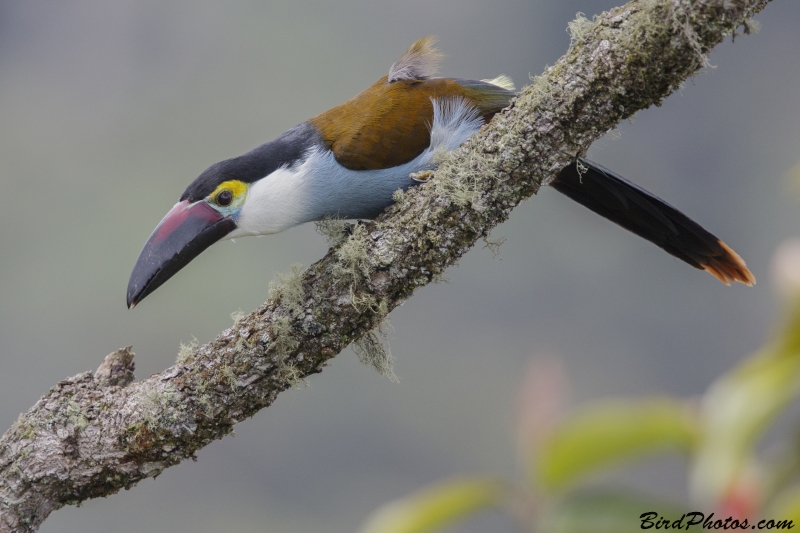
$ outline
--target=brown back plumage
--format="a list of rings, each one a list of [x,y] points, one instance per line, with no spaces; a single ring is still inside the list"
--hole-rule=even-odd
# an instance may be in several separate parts
[[[508,104],[514,93],[510,90],[497,84],[484,81],[443,78],[431,78],[440,55],[434,47],[432,38],[428,37],[416,42],[391,68],[390,73],[350,100],[309,120],[320,132],[324,141],[341,165],[351,170],[365,170],[389,168],[408,162],[417,156],[430,145],[430,128],[433,121],[432,98],[449,97],[462,97],[477,108],[486,121]]]

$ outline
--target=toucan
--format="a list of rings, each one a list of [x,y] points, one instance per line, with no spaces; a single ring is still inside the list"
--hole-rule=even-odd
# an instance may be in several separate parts
[[[437,154],[457,148],[515,97],[514,86],[506,76],[485,80],[434,77],[441,56],[430,36],[415,42],[381,79],[347,102],[318,115],[245,154],[213,164],[188,185],[179,200],[152,232],[133,268],[127,291],[127,306],[132,308],[215,242],[238,237],[276,233],[296,225],[329,217],[348,219],[373,219],[393,202],[393,192],[421,183],[435,166]],[[756,280],[741,258],[730,247],[669,204],[604,167],[586,159],[578,159],[559,172],[550,185],[568,197],[651,242],[694,267],[706,270],[726,284],[737,281],[751,286]]]

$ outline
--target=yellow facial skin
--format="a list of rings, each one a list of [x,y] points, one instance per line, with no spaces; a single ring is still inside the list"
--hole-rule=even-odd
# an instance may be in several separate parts
[[[249,184],[238,180],[231,180],[221,183],[206,199],[207,203],[221,213],[227,215],[232,214],[239,210],[245,199],[249,188]]]

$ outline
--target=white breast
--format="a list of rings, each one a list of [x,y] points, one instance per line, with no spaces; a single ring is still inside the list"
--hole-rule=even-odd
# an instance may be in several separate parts
[[[302,163],[278,169],[251,186],[237,219],[237,228],[228,237],[269,234],[278,232],[298,224],[330,216],[348,219],[373,219],[393,202],[392,195],[397,189],[406,189],[415,183],[408,177],[410,173],[434,168],[436,154],[457,148],[479,129],[483,122],[477,110],[462,98],[433,98],[434,120],[431,129],[431,145],[413,160],[399,166],[380,170],[350,170],[339,164],[331,151],[324,147],[316,146],[309,149]]]

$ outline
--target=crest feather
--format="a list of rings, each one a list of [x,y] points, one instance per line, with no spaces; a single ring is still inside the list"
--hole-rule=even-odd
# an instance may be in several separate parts
[[[388,82],[392,82],[400,80],[423,80],[431,77],[436,74],[439,63],[443,57],[442,53],[434,47],[437,39],[433,36],[427,36],[416,41],[390,69],[388,76]]]

